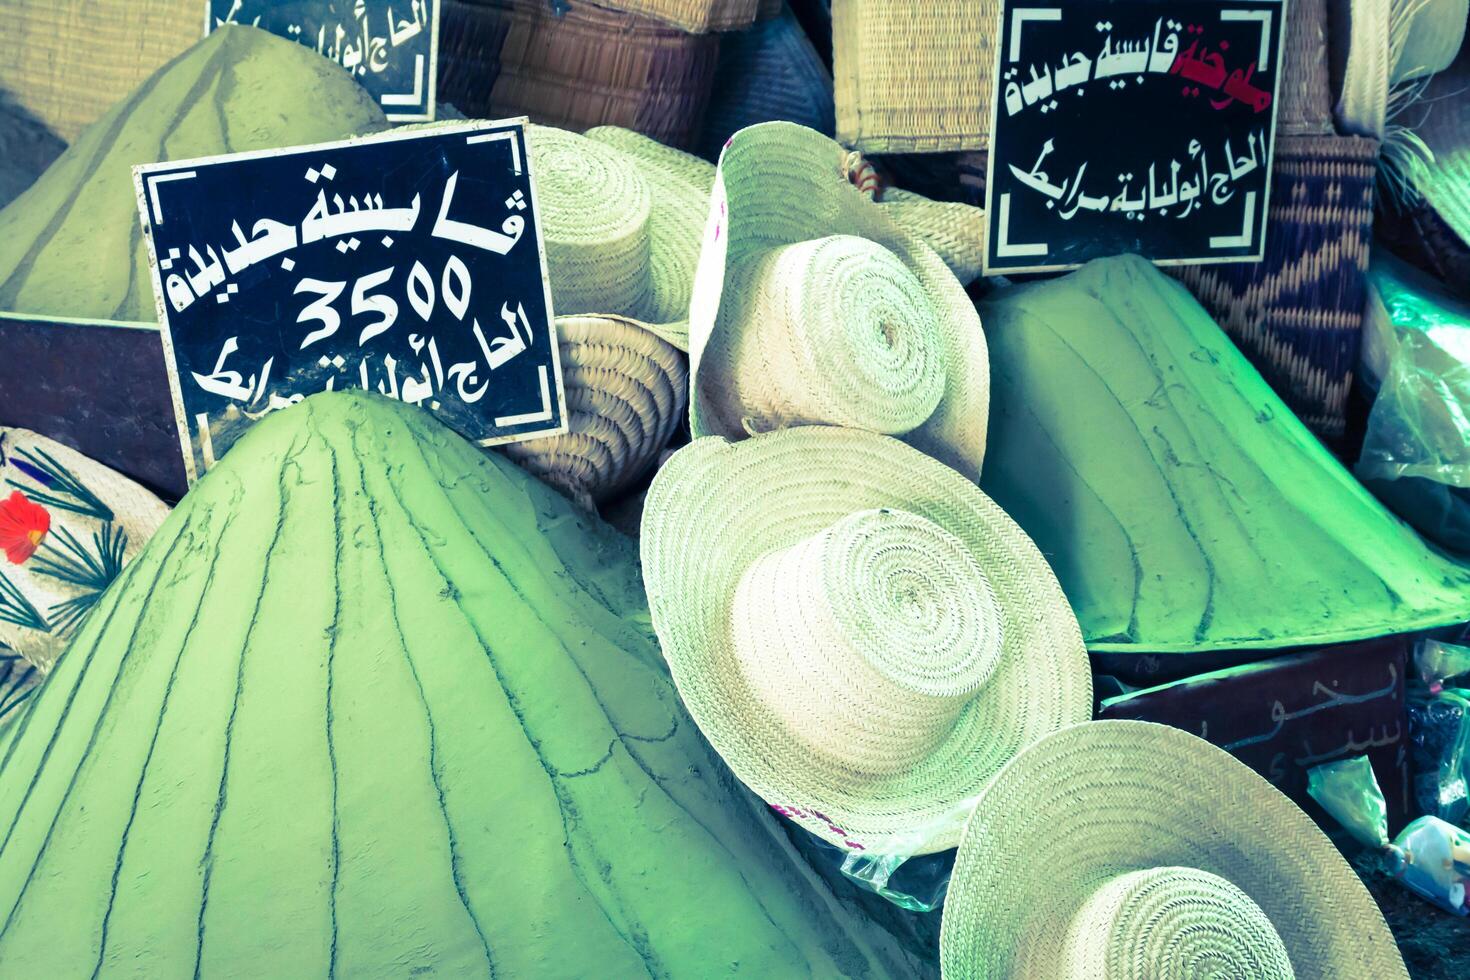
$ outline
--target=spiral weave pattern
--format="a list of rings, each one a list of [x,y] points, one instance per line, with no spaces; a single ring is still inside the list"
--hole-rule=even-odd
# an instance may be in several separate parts
[[[717,331],[708,350],[711,359],[726,366],[708,388],[712,406],[731,428],[762,431],[809,423],[838,425],[894,435],[912,432],[932,415],[944,393],[948,365],[934,304],[918,279],[888,248],[855,236],[839,235],[769,250],[739,264],[729,273],[728,302],[721,314],[748,327]]]
[[[1268,917],[1242,890],[1219,876],[1185,867],[1165,867],[1126,873],[1105,881],[1086,901],[1069,925],[1062,956],[1062,980],[1234,980],[1247,977],[1253,980],[1291,980],[1294,976],[1288,953]]]
[[[1331,841],[1281,792],[1230,754],[1179,728],[1147,722],[1110,720],[1073,725],[1041,738],[1012,759],[978,795],[960,843],[942,920],[940,954],[943,977],[1027,980],[1214,977],[1319,980],[1365,977],[1408,980],[1404,964],[1374,899]]]
[[[561,490],[586,507],[614,496],[647,472],[668,442],[686,407],[687,371],[682,353],[637,324],[611,317],[559,317],[557,327],[568,413],[567,434],[505,445],[504,452],[524,468]]]
[[[732,631],[739,661],[750,685],[782,718],[793,732],[818,753],[860,772],[890,774],[910,768],[947,736],[964,704],[994,673],[1002,650],[1003,628],[998,603],[989,581],[964,543],[932,521],[903,511],[880,509],[854,513],[810,538],[757,560],[741,578],[732,605]]]
[[[624,156],[604,144],[567,131],[537,126],[529,129],[544,241],[555,309],[570,314],[607,313],[647,320],[653,301],[649,272],[651,192],[647,183]]]

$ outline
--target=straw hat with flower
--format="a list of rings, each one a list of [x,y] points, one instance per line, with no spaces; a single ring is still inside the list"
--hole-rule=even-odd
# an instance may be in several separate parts
[[[1034,544],[971,480],[900,441],[868,431],[805,425],[732,443],[720,438],[699,439],[675,453],[656,475],[645,503],[640,544],[652,619],[683,701],[708,739],[742,781],[776,809],[828,841],[853,850],[927,854],[956,845],[967,803],[1011,756],[1048,732],[1091,716],[1091,679],[1078,625],[1054,576]]]
[[[975,309],[951,270],[922,236],[921,227],[937,228],[922,198],[905,199],[885,210],[853,183],[854,162],[847,150],[813,130],[775,121],[750,127],[732,136],[720,158],[690,310],[691,426],[694,435],[721,435],[728,438],[800,424],[841,425],[895,436],[974,479],[979,479],[986,432],[989,375],[985,341]]]
[[[1403,962],[1381,914],[1361,881],[1315,824],[1271,784],[1224,751],[1182,730],[1147,722],[1103,721],[1073,725],[1036,741],[1008,762],[979,796],[964,832],[946,899],[941,935],[942,975],[955,980],[1177,980],[1206,977],[1288,980],[1407,977]]]

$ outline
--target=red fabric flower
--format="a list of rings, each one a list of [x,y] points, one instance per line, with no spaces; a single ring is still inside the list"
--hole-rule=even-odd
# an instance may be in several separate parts
[[[14,491],[8,499],[0,502],[0,549],[4,550],[10,563],[20,565],[30,558],[44,539],[50,528],[51,519],[48,512],[41,506],[29,500],[20,491]]]

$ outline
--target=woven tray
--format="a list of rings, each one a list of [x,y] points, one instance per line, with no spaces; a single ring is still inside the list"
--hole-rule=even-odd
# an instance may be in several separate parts
[[[700,131],[718,59],[719,36],[690,34],[643,17],[577,3],[558,18],[546,0],[444,0],[439,61],[439,98],[471,116],[498,117],[525,114],[534,121],[580,131],[604,123],[633,129],[673,146],[691,148]]]

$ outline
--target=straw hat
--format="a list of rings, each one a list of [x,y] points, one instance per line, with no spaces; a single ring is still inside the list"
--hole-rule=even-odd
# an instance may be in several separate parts
[[[1392,936],[1365,886],[1312,821],[1268,782],[1222,750],[1182,730],[1147,722],[1103,721],[1072,726],[1038,741],[1009,762],[980,796],[964,832],[947,896],[941,932],[941,964],[944,977],[1067,980],[1176,980],[1201,976],[1340,980],[1347,977],[1408,977]]]
[[[682,417],[687,395],[687,372],[680,348],[688,344],[685,320],[713,174],[708,164],[628,130],[602,126],[583,136],[550,127],[529,127],[550,278],[568,402],[568,432],[560,436],[512,444],[504,449],[512,459],[587,506],[607,499],[648,471]]]
[[[979,478],[986,434],[989,375],[985,341],[975,309],[951,271],[919,234],[902,227],[852,183],[855,159],[832,140],[796,124],[773,122],[750,127],[732,136],[720,158],[690,311],[691,423],[693,434],[740,438],[749,433],[811,423],[840,425],[894,435],[974,479]]]
[[[708,739],[740,779],[779,812],[838,846],[885,853],[926,854],[956,845],[970,798],[1020,749],[1050,731],[1091,716],[1091,677],[1078,625],[1047,563],[1028,537],[967,478],[895,439],[855,429],[806,425],[737,442],[705,437],[681,449],[658,471],[645,502],[641,539],[644,575],[654,625],[682,699]]]

